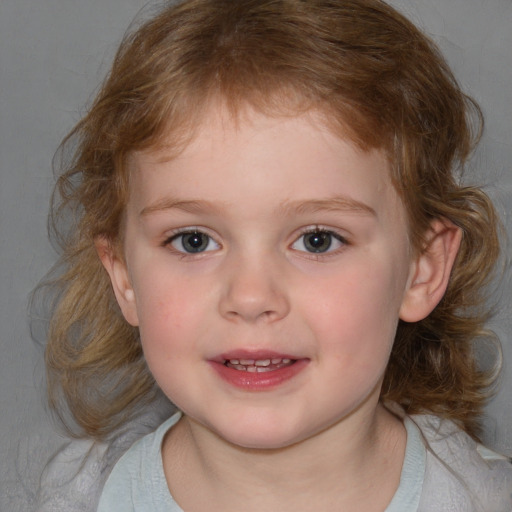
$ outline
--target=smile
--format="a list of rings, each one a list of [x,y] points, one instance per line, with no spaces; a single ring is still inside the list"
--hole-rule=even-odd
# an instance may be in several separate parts
[[[241,371],[246,371],[252,373],[259,373],[275,371],[293,364],[296,361],[288,358],[269,358],[267,359],[232,359],[226,360],[224,364],[226,367]]]
[[[309,366],[310,358],[295,358],[290,355],[262,352],[237,351],[209,361],[216,374],[231,387],[235,387],[244,391],[270,391],[280,387],[300,374]]]

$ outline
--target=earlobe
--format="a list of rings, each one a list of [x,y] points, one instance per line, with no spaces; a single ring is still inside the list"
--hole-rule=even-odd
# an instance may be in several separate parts
[[[134,326],[138,325],[138,319],[135,294],[131,282],[125,262],[120,259],[110,241],[105,237],[98,237],[95,241],[96,250],[103,265],[109,275],[116,299],[127,322]]]
[[[427,238],[426,246],[413,263],[408,285],[400,310],[400,319],[407,322],[417,322],[428,316],[441,300],[448,286],[450,275],[460,244],[462,236],[462,230],[449,221],[438,219],[432,222]]]

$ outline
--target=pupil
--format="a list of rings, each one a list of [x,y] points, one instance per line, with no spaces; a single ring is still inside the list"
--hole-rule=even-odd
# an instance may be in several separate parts
[[[305,245],[308,251],[318,253],[325,252],[330,248],[331,244],[331,234],[324,232],[316,232],[310,234],[306,236]]]
[[[187,252],[195,253],[203,251],[207,247],[208,243],[208,236],[200,233],[191,233],[183,237],[183,246]]]

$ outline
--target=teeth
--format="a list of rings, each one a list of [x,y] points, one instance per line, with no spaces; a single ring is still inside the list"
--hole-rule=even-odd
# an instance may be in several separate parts
[[[275,358],[271,359],[264,359],[260,360],[248,359],[230,359],[226,361],[232,365],[236,366],[238,365],[251,366],[253,365],[261,367],[265,367],[271,364],[289,364],[291,361],[291,359],[284,358]]]
[[[270,359],[265,359],[267,360],[256,360],[254,364],[259,367],[265,367],[270,365],[271,361]]]
[[[288,358],[270,358],[261,360],[249,359],[230,359],[225,361],[225,364],[231,368],[241,371],[246,371],[251,373],[272,371],[283,367],[292,363],[292,360]]]

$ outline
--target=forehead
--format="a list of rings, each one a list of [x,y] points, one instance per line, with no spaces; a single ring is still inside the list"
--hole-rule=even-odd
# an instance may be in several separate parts
[[[242,203],[247,199],[258,199],[262,206],[267,204],[275,210],[277,202],[282,206],[286,204],[343,198],[355,204],[366,205],[368,210],[383,210],[381,214],[402,213],[401,204],[391,184],[389,163],[384,150],[363,150],[348,138],[336,134],[321,115],[313,111],[299,116],[272,117],[253,111],[247,111],[235,118],[223,109],[212,108],[203,118],[187,145],[177,155],[170,147],[133,154],[130,161],[131,201],[140,212],[158,208],[158,204],[176,200],[207,200],[228,205]]]

